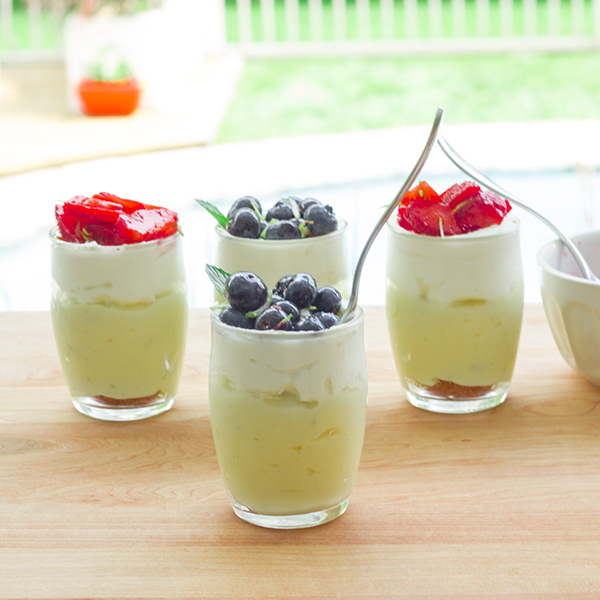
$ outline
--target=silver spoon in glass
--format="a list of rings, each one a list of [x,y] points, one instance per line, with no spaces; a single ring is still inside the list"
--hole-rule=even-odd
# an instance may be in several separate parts
[[[440,135],[437,141],[440,147],[449,159],[460,169],[479,183],[493,191],[536,217],[553,230],[553,231],[572,254],[583,274],[584,278],[593,281],[598,281],[597,277],[591,270],[589,266],[574,243],[543,215],[523,201],[508,192],[474,167],[458,154],[446,140]]]
[[[376,225],[366,243],[360,255],[355,269],[351,294],[346,308],[340,319],[340,323],[346,322],[357,306],[360,279],[365,260],[370,249],[375,239],[395,209],[407,193],[422,169],[432,149],[436,142],[443,119],[444,109],[440,107],[437,110],[433,125],[426,144],[417,162],[401,188]]]

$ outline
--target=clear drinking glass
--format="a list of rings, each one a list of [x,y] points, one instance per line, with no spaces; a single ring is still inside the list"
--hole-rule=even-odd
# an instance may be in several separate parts
[[[232,236],[223,228],[217,225],[215,229],[217,237],[214,265],[229,273],[248,271],[254,273],[262,279],[271,290],[280,278],[286,275],[302,272],[310,273],[316,280],[319,287],[330,286],[335,287],[346,299],[349,295],[352,275],[349,262],[348,239],[348,226],[346,221],[338,219],[339,226],[337,230],[326,235],[309,238],[286,240],[273,240],[251,239]],[[221,296],[215,291],[215,300],[222,300]]]
[[[364,313],[358,308],[349,322],[318,332],[288,332],[248,330],[231,327],[220,322],[218,311],[212,313],[212,339],[209,374],[209,394],[212,431],[220,468],[233,509],[240,518],[259,526],[280,529],[310,527],[330,521],[343,513],[347,508],[359,464],[365,428],[367,399],[367,374],[363,335]]]
[[[85,244],[71,243],[58,239],[56,228],[51,231],[52,306],[51,311],[56,344],[66,382],[75,408],[86,415],[104,420],[121,421],[143,419],[166,411],[173,405],[182,368],[185,345],[188,309],[186,295],[186,280],[180,234],[148,242],[115,246],[102,246],[94,242]]]
[[[441,238],[416,234],[400,228],[394,215],[388,222],[387,282],[386,309],[389,332],[396,365],[404,392],[411,403],[420,408],[443,413],[464,413],[480,411],[496,406],[504,401],[507,395],[515,363],[523,312],[523,278],[518,219],[508,215],[501,224],[466,234]]]

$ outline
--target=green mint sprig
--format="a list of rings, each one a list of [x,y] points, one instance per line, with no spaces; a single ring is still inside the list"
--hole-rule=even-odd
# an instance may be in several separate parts
[[[219,225],[225,229],[226,229],[228,221],[227,217],[215,206],[208,202],[199,198],[194,200],[202,207],[212,216],[216,219]]]
[[[225,298],[227,298],[226,291],[226,283],[228,278],[231,275],[224,270],[212,265],[206,264],[205,270],[211,282],[217,291]]]

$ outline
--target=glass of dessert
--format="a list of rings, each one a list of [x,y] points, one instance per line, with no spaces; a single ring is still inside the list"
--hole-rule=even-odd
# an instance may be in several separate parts
[[[471,182],[454,185],[440,196],[426,182],[422,182],[403,199],[398,211],[388,222],[386,314],[394,358],[405,395],[414,406],[436,412],[449,413],[467,413],[489,409],[502,403],[507,395],[515,363],[523,313],[523,278],[518,219],[509,214],[511,207],[507,201]]]
[[[364,314],[358,307],[347,322],[339,324],[342,295],[331,287],[318,288],[312,275],[300,273],[283,278],[272,291],[254,273],[241,272],[230,275],[219,289],[228,302],[214,310],[211,317],[212,335],[209,375],[209,393],[211,424],[218,461],[233,510],[243,520],[266,528],[285,529],[310,527],[325,523],[343,514],[347,507],[359,465],[366,422],[367,392],[367,374],[363,335]]]
[[[271,289],[281,277],[290,273],[309,272],[321,286],[332,286],[339,290],[345,299],[349,295],[352,274],[350,267],[348,245],[348,224],[342,219],[337,217],[331,207],[313,198],[300,199],[292,196],[280,200],[266,212],[258,200],[251,196],[245,196],[235,201],[226,216],[206,201],[198,201],[217,221],[215,229],[216,235],[215,264],[227,272],[249,271],[256,273]],[[222,300],[216,291],[215,300]]]
[[[55,340],[64,375],[75,408],[84,414],[103,420],[122,421],[142,419],[162,413],[173,405],[183,364],[188,313],[186,279],[177,214],[170,210],[120,198],[112,194],[100,193],[90,198],[77,196],[55,207],[57,225],[51,232],[52,305],[51,310]]]

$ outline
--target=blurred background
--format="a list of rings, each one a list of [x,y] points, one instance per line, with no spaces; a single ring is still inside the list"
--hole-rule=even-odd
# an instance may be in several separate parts
[[[446,110],[443,135],[463,156],[502,185],[552,218],[571,236],[599,225],[597,169],[600,159],[600,0],[0,0],[0,209],[4,220],[0,242],[0,310],[48,310],[50,285],[48,231],[53,225],[55,204],[74,196],[104,191],[177,210],[182,224],[192,306],[209,306],[213,298],[203,265],[212,259],[214,221],[193,200],[200,197],[226,209],[238,196],[253,194],[267,207],[284,195],[316,196],[351,223],[351,254],[353,263],[384,207],[393,198],[421,152],[438,105]],[[527,302],[540,302],[535,253],[554,234],[517,208],[521,223]],[[385,235],[381,235],[368,257],[360,297],[361,304],[383,304],[385,291]],[[466,178],[436,148],[421,175],[439,191]]]

